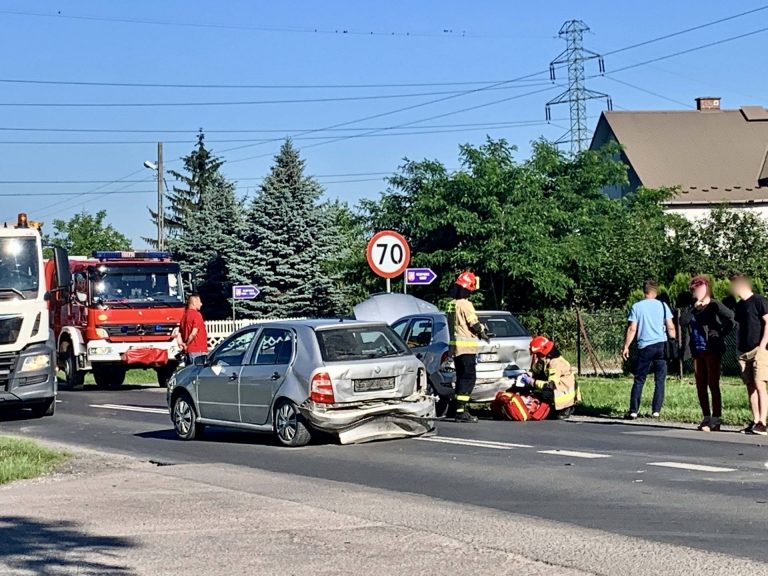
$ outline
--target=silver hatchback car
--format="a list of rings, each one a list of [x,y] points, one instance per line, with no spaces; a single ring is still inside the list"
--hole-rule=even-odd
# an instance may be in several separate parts
[[[241,329],[220,343],[209,355],[197,358],[194,364],[177,372],[169,382],[167,396],[169,410],[177,436],[189,440],[198,437],[207,425],[213,425],[272,432],[284,446],[306,446],[315,430],[337,435],[342,444],[421,435],[434,430],[435,400],[428,392],[426,371],[423,365],[388,325],[382,323],[351,321],[335,319],[269,322]]]

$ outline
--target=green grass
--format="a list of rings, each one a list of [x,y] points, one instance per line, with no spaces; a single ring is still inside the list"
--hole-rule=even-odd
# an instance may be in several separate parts
[[[51,472],[67,458],[66,454],[41,447],[30,441],[4,437],[0,437],[0,484],[11,482],[16,480],[32,478]]]
[[[592,416],[621,417],[627,412],[632,381],[631,377],[604,378],[594,377],[582,377],[578,380],[582,396],[582,402],[577,409],[577,414]],[[692,377],[682,379],[670,378],[667,381],[664,407],[662,411],[662,420],[689,423],[699,423],[702,417]],[[729,425],[741,425],[752,420],[745,387],[739,378],[723,378],[721,385],[723,404],[723,412],[722,423]],[[650,417],[651,409],[650,404],[654,388],[653,377],[649,376],[643,391],[643,401],[641,405],[640,416]]]
[[[134,369],[127,372],[124,385],[157,385],[157,376],[154,370],[148,369]],[[87,386],[96,384],[91,373],[89,372],[86,376],[84,383]],[[59,372],[58,376],[61,381],[64,377],[64,372]]]

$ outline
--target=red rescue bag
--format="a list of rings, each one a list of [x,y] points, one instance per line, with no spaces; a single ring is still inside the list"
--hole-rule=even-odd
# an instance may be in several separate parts
[[[550,410],[550,405],[531,395],[522,395],[516,392],[500,391],[490,405],[493,412],[509,420],[519,421],[538,420],[543,420],[548,417]]]

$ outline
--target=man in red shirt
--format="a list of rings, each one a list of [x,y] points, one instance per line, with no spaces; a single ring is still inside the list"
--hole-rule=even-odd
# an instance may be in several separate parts
[[[186,308],[180,324],[179,335],[179,342],[182,349],[186,354],[188,365],[193,364],[195,358],[208,353],[207,333],[203,318],[200,312],[202,305],[202,301],[199,294],[193,293],[188,296]]]

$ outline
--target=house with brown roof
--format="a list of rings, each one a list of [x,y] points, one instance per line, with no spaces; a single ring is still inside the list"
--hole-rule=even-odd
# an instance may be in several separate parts
[[[720,97],[696,98],[696,109],[668,111],[604,111],[600,118],[590,147],[596,150],[612,140],[622,146],[621,158],[629,167],[629,185],[605,190],[612,197],[619,197],[642,186],[648,188],[675,187],[680,191],[668,204],[668,209],[691,218],[703,216],[713,207],[727,204],[733,208],[755,210],[768,218],[768,110],[759,106],[747,106],[737,109],[720,109]]]

